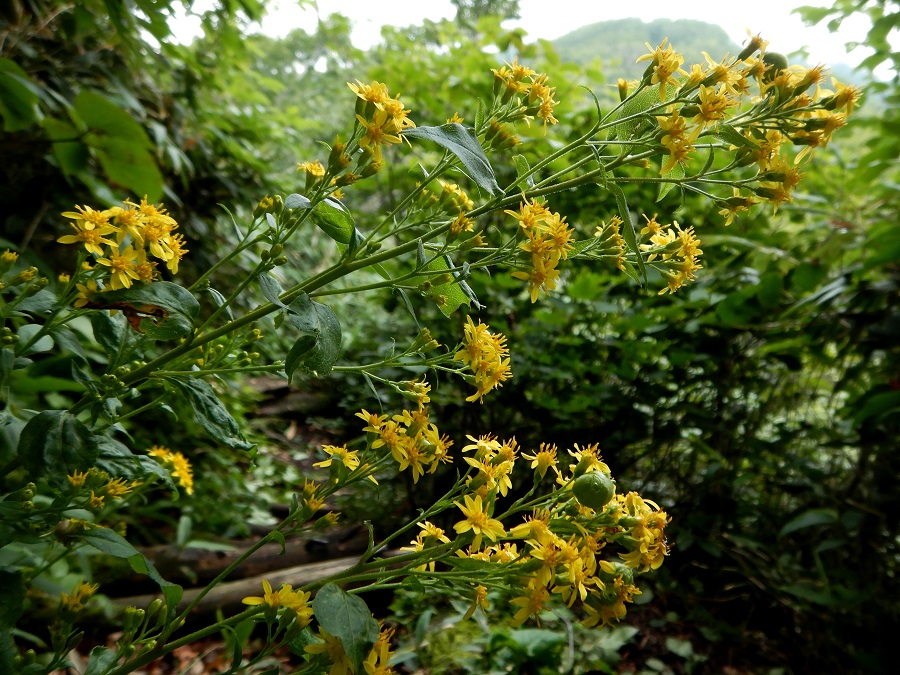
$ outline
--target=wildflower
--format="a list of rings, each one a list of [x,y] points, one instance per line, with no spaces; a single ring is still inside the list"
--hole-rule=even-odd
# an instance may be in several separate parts
[[[470,496],[464,495],[464,504],[453,502],[464,513],[465,519],[455,524],[454,528],[459,534],[472,530],[475,535],[472,545],[475,549],[480,548],[483,535],[493,542],[505,535],[504,527],[500,521],[490,518],[486,512],[480,495]]]
[[[685,164],[690,153],[694,150],[693,145],[703,129],[699,126],[689,130],[686,120],[680,116],[679,109],[675,106],[670,106],[668,117],[660,116],[656,117],[659,126],[666,132],[660,142],[670,153],[669,160],[660,168],[660,174],[665,175],[674,168],[676,164]]]
[[[83,486],[88,476],[88,473],[75,470],[72,475],[67,475],[67,478],[71,485],[76,488],[79,488]]]
[[[103,507],[104,501],[104,495],[96,495],[92,489],[91,494],[89,501],[89,506],[94,509],[98,510]]]
[[[67,244],[82,243],[87,251],[97,256],[104,256],[104,251],[101,245],[115,246],[116,242],[104,236],[116,232],[117,228],[108,222],[108,216],[102,219],[97,216],[98,212],[94,211],[89,207],[85,207],[90,214],[90,219],[81,219],[76,212],[64,212],[63,216],[77,219],[69,224],[75,229],[76,234],[63,235],[56,240],[60,243]],[[80,209],[84,207],[75,207]]]
[[[541,442],[539,451],[532,455],[522,454],[523,458],[531,460],[531,468],[534,469],[541,479],[543,479],[548,469],[552,468],[558,472],[557,468],[557,447],[554,445],[549,445]]]
[[[185,490],[186,494],[193,494],[193,474],[190,462],[187,459],[181,452],[172,452],[167,448],[159,446],[154,446],[148,451],[148,455],[157,459],[169,470],[172,476]]]
[[[717,203],[724,207],[717,212],[725,218],[725,225],[727,226],[731,224],[737,216],[739,212],[748,212],[751,206],[755,204],[755,200],[751,197],[743,197],[739,188],[733,187],[733,197],[732,197]]]
[[[292,585],[282,584],[280,590],[274,590],[268,580],[262,580],[264,596],[251,596],[243,598],[242,603],[251,606],[265,605],[270,608],[275,609],[285,607],[293,611],[296,615],[296,620],[301,628],[309,624],[313,615],[313,610],[309,605],[310,593],[299,590],[293,590]]]
[[[375,162],[382,162],[381,146],[386,143],[391,144],[401,143],[401,139],[396,133],[397,129],[389,118],[387,113],[382,110],[376,110],[372,120],[368,121],[359,114],[357,118],[364,128],[365,132],[359,141],[359,146],[365,149],[370,147]]]
[[[96,281],[91,279],[85,284],[76,283],[77,294],[73,304],[77,308],[83,307],[89,303],[94,295],[100,292],[100,290]]]
[[[511,625],[515,627],[519,626],[525,622],[531,616],[537,617],[544,609],[544,605],[549,599],[549,593],[545,587],[541,585],[531,587],[526,595],[515,598],[511,600],[511,604],[521,607],[515,612]]]
[[[130,486],[124,478],[117,478],[108,482],[103,489],[106,495],[112,499],[118,499],[130,493],[137,483],[133,482]]]
[[[86,603],[99,587],[97,584],[91,584],[81,581],[73,587],[72,593],[62,593],[60,597],[62,608],[71,612],[76,613],[84,609]]]
[[[312,654],[321,654],[325,655],[332,665],[328,672],[331,675],[351,675],[354,671],[354,667],[352,662],[346,653],[340,639],[332,635],[319,626],[318,631],[318,637],[323,641],[318,643],[309,644],[304,647],[305,652]]]
[[[117,290],[131,287],[134,280],[141,280],[137,270],[138,266],[138,255],[133,246],[129,246],[120,252],[117,247],[113,245],[108,256],[97,260],[98,264],[103,265],[110,268],[111,280],[110,285],[113,290]]]
[[[313,466],[326,468],[331,466],[335,460],[339,462],[348,469],[352,471],[359,467],[360,462],[357,451],[351,451],[345,446],[324,445],[322,449],[330,458],[321,462],[314,463]]]
[[[680,66],[685,62],[683,56],[675,52],[671,45],[666,45],[668,38],[665,38],[655,50],[649,43],[644,43],[650,52],[638,58],[636,62],[651,60],[648,70],[652,69],[652,76],[650,80],[651,85],[659,84],[660,102],[664,102],[666,98],[666,88],[669,84],[674,85],[678,84],[672,77],[677,73],[688,75]]]
[[[468,315],[462,347],[454,356],[454,360],[467,362],[474,375],[477,389],[476,393],[466,398],[467,401],[482,400],[485,394],[501,385],[506,380],[512,377],[508,350],[505,345],[506,338],[501,334],[491,334],[488,326],[480,322],[477,327]]]
[[[475,595],[472,604],[463,617],[463,620],[467,620],[474,614],[476,610],[480,608],[485,615],[490,608],[490,605],[487,601],[487,588],[481,584],[475,587]]]
[[[373,80],[369,85],[362,84],[359,80],[356,80],[356,85],[347,82],[349,88],[363,101],[373,104],[378,110],[384,110],[384,103],[390,98],[387,85]]]
[[[309,177],[318,178],[324,177],[325,173],[325,168],[319,160],[309,161],[298,163],[296,171],[300,171],[302,170],[306,172]]]
[[[715,126],[717,122],[725,118],[726,110],[735,105],[735,100],[729,95],[723,82],[717,91],[714,86],[701,85],[698,94],[699,101],[698,112],[690,121],[705,126],[711,123]]]

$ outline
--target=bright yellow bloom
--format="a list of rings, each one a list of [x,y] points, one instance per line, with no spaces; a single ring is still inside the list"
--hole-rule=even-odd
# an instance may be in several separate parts
[[[57,242],[65,244],[82,243],[87,251],[97,256],[102,256],[104,251],[101,245],[116,247],[116,242],[105,237],[105,235],[117,232],[117,228],[105,221],[93,216],[91,220],[78,219],[70,224],[75,230],[77,234],[65,235],[58,237]],[[67,217],[74,217],[78,214],[69,212],[61,214]],[[99,213],[86,207],[93,214]]]
[[[329,675],[351,675],[354,671],[353,663],[345,652],[343,645],[340,639],[332,635],[319,626],[318,631],[318,637],[324,641],[322,642],[310,644],[304,647],[305,651],[310,654],[324,654],[330,661],[332,665],[328,672]]]
[[[138,252],[130,245],[121,252],[114,246],[112,246],[108,257],[98,259],[97,263],[110,268],[110,287],[115,290],[131,287],[134,280],[141,280],[138,271]]]
[[[464,504],[453,502],[465,514],[465,519],[453,525],[458,534],[472,530],[476,534],[472,546],[476,549],[480,548],[482,536],[494,541],[504,536],[505,532],[503,525],[500,521],[490,518],[486,512],[480,495],[471,496],[464,495]]]
[[[76,470],[73,474],[67,476],[68,480],[73,487],[79,488],[83,486],[88,476],[88,472],[81,472]]]
[[[487,595],[488,589],[482,585],[478,585],[475,589],[475,595],[472,604],[463,617],[463,620],[467,620],[474,614],[476,610],[480,608],[485,615],[490,608],[490,605],[487,601]]]
[[[352,471],[359,467],[360,462],[357,451],[351,451],[345,446],[324,445],[322,449],[329,457],[329,459],[312,464],[316,467],[330,467],[335,460],[344,465],[347,469]]]
[[[396,144],[401,142],[400,136],[396,135],[397,130],[392,120],[384,110],[377,110],[370,122],[360,115],[356,115],[365,130],[365,132],[359,141],[360,148],[370,148],[375,162],[382,162],[382,156],[381,145],[386,144]]]
[[[292,585],[282,584],[280,590],[274,590],[268,580],[262,580],[264,596],[251,596],[243,598],[242,603],[251,606],[265,605],[273,609],[284,607],[293,611],[296,615],[296,620],[301,628],[309,624],[313,615],[313,610],[309,605],[310,593],[299,590],[293,590]]]
[[[515,627],[521,625],[530,617],[537,617],[545,608],[545,604],[549,599],[549,591],[543,586],[537,586],[530,589],[529,593],[511,600],[511,604],[521,607],[515,614],[511,625]]]
[[[644,43],[650,52],[638,58],[636,62],[651,60],[650,68],[653,68],[653,74],[649,84],[659,84],[660,102],[664,102],[666,98],[666,88],[668,84],[675,85],[679,83],[672,77],[676,74],[688,75],[680,66],[684,63],[684,57],[674,51],[671,45],[666,45],[668,38],[664,38],[661,44],[655,49],[648,43]]]
[[[185,490],[187,494],[193,494],[193,474],[191,464],[183,454],[179,452],[172,452],[167,448],[159,446],[154,446],[148,451],[148,455],[158,459],[170,472],[172,476]]]
[[[557,467],[557,446],[552,444],[541,443],[539,451],[532,455],[522,454],[523,458],[532,460],[530,467],[543,479],[548,469],[552,468],[558,472]]]

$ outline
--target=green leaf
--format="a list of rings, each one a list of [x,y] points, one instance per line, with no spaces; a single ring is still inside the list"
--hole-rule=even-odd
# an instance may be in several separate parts
[[[237,423],[216,395],[211,385],[207,382],[199,378],[167,378],[189,401],[196,420],[212,438],[230,447],[249,451],[255,445],[245,440]]]
[[[292,193],[284,200],[284,209],[307,209],[310,205],[309,199],[302,195],[294,193]]]
[[[312,604],[315,617],[324,630],[340,639],[346,653],[355,666],[358,672],[362,672],[362,663],[379,635],[379,627],[361,598],[347,593],[334,583],[329,583],[319,590]]]
[[[60,484],[66,481],[66,475],[70,475],[77,471],[86,471],[92,467],[98,455],[98,449],[88,428],[73,415],[63,410],[43,411],[30,420],[21,431],[18,448],[18,459],[33,477],[45,475],[53,482]]]
[[[526,158],[522,155],[515,155],[513,158],[515,165],[518,179],[513,187],[516,187],[520,185],[522,181],[522,177],[530,171],[530,166]],[[533,175],[529,175],[526,181],[528,187],[531,188],[534,186],[534,182]]]
[[[87,667],[85,671],[84,675],[101,675],[106,672],[116,663],[120,656],[116,651],[106,647],[100,646],[96,646],[91,650]]]
[[[38,111],[36,106],[39,98],[35,91],[36,86],[28,77],[26,72],[14,62],[5,58],[0,58],[0,115],[3,119],[3,129],[8,132],[20,131],[34,125],[38,120]]]
[[[301,367],[320,376],[330,372],[340,355],[342,338],[342,331],[340,323],[334,311],[326,305],[313,301],[304,293],[290,305],[287,318],[301,334],[288,354],[285,371],[290,379],[297,368]],[[307,338],[314,338],[314,345]]]
[[[868,419],[874,417],[876,422],[884,417],[887,413],[896,413],[900,408],[900,391],[889,391],[875,394],[867,398],[865,403],[855,416],[853,422],[854,426],[858,426]]]
[[[177,488],[170,473],[151,457],[144,455],[136,455],[124,444],[114,439],[104,436],[94,436],[98,449],[98,457],[95,465],[116,477],[120,477],[130,480],[141,480],[152,474],[158,477],[172,490],[176,492]]]
[[[20,354],[28,354],[46,352],[51,350],[54,345],[53,339],[48,335],[43,335]],[[23,344],[31,340],[43,327],[37,324],[25,324],[19,328],[18,333],[20,344]]]
[[[127,358],[133,350],[140,338],[140,334],[130,328],[123,314],[119,313],[113,316],[103,310],[89,314],[94,337],[106,353],[111,362],[115,362],[121,350],[123,358]]]
[[[497,183],[494,172],[477,138],[472,130],[457,123],[450,123],[437,127],[417,127],[403,131],[404,137],[424,139],[432,141],[445,148],[459,159],[471,179],[483,189],[492,195],[501,194],[502,191]]]
[[[715,136],[724,141],[739,148],[744,147],[751,149],[758,149],[759,146],[754,142],[743,135],[733,127],[724,123],[720,123],[716,131]]]
[[[263,272],[258,278],[260,288],[265,298],[274,304],[283,308],[287,308],[287,305],[280,300],[279,296],[283,293],[283,289],[277,280],[267,273]]]
[[[54,155],[60,168],[64,175],[68,176],[80,174],[88,170],[90,156],[88,147],[83,143],[78,141],[79,133],[75,126],[67,122],[48,117],[42,121],[42,125],[48,138],[51,142]]]
[[[685,176],[684,166],[676,162],[672,168],[667,173],[662,176],[662,178],[666,178],[679,179]],[[677,183],[663,182],[658,185],[659,187],[656,201],[659,202],[667,195],[676,184]]]
[[[108,178],[113,182],[123,186],[142,196],[146,195],[149,201],[157,201],[162,194],[163,179],[152,152],[152,145],[143,127],[127,112],[97,92],[85,89],[80,92],[74,102],[74,109],[91,131],[84,140],[95,152]]]
[[[624,226],[622,230],[623,237],[631,250],[635,252],[642,280],[645,285],[647,280],[646,270],[642,255],[637,243],[637,238],[634,223],[623,192],[620,186],[610,181],[608,188],[614,195]]]
[[[111,308],[122,309],[121,304],[129,305],[131,309],[124,312],[135,311],[140,318],[140,328],[147,336],[157,340],[172,340],[183,336],[193,329],[195,319],[199,312],[199,303],[190,291],[179,285],[171,282],[160,281],[152,283],[134,284],[131,288],[101,293],[94,296],[94,303],[102,308]]]
[[[96,527],[75,533],[74,535],[101,552],[114,557],[124,559],[130,559],[131,557],[141,555],[126,539],[111,529],[104,527]]]
[[[314,222],[332,239],[342,244],[350,244],[355,229],[354,220],[345,206],[338,201],[329,197],[314,206],[311,216]]]
[[[432,287],[431,292],[435,297],[442,296],[446,298],[446,303],[437,305],[439,309],[447,318],[462,305],[470,306],[470,299],[461,286],[461,281],[452,281],[438,285]],[[423,280],[437,276],[454,267],[451,259],[446,255],[435,258],[425,265],[421,271],[431,273],[427,277],[423,276]]]
[[[782,537],[805,528],[822,525],[832,525],[838,522],[838,514],[835,509],[827,508],[821,508],[807,510],[791,520],[781,530],[778,536]]]

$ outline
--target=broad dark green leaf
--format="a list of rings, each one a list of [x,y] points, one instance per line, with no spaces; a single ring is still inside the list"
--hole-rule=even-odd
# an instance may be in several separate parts
[[[95,152],[106,174],[112,181],[129,189],[139,195],[146,195],[150,201],[157,201],[162,195],[163,179],[152,151],[152,145],[143,127],[127,112],[97,92],[85,89],[79,93],[74,102],[75,110],[90,131],[84,140]]]
[[[88,170],[90,158],[89,148],[78,139],[80,135],[77,129],[70,123],[48,117],[42,121],[42,125],[48,138],[52,143],[53,153],[62,172],[68,176],[80,174]]]
[[[216,395],[211,385],[207,382],[199,378],[168,378],[167,381],[171,383],[186,397],[190,404],[196,420],[212,438],[230,447],[246,450],[253,448],[254,444],[247,442],[244,438],[237,423]]]
[[[142,314],[150,314],[150,318],[141,318],[140,328],[149,337],[160,340],[169,340],[181,337],[192,330],[195,319],[199,312],[199,303],[190,291],[179,285],[171,282],[159,281],[145,284],[135,284],[131,288],[105,292],[95,296],[95,303],[104,307],[126,303]]]
[[[125,444],[106,436],[93,436],[99,451],[96,466],[106,471],[115,477],[120,477],[131,480],[140,480],[151,474],[158,477],[171,489],[175,491],[176,487],[169,472],[157,462],[145,455],[135,455]]]
[[[305,293],[292,303],[287,314],[288,321],[301,333],[301,337],[294,344],[286,360],[286,374],[290,377],[300,367],[321,376],[330,372],[340,355],[342,336],[341,325],[333,310],[326,305],[312,301]]]
[[[93,466],[98,454],[98,449],[88,428],[73,415],[63,410],[43,411],[31,419],[21,431],[18,448],[18,459],[33,477],[47,475],[50,480],[58,484],[66,482],[66,475],[70,475],[76,471],[86,471]]]
[[[430,140],[445,148],[459,159],[471,179],[480,187],[492,195],[502,194],[502,191],[497,183],[495,174],[477,138],[472,130],[457,123],[450,123],[435,127],[417,127],[403,131],[404,137]]]
[[[336,584],[330,583],[321,588],[316,595],[312,604],[315,616],[324,630],[340,639],[347,654],[356,667],[358,672],[362,671],[362,663],[379,635],[379,627],[361,598],[347,593]]]

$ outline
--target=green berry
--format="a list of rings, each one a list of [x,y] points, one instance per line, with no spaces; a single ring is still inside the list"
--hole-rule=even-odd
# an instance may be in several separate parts
[[[574,482],[572,488],[573,493],[579,503],[595,510],[600,510],[612,499],[615,493],[615,483],[607,474],[601,471],[595,471],[579,476]]]

